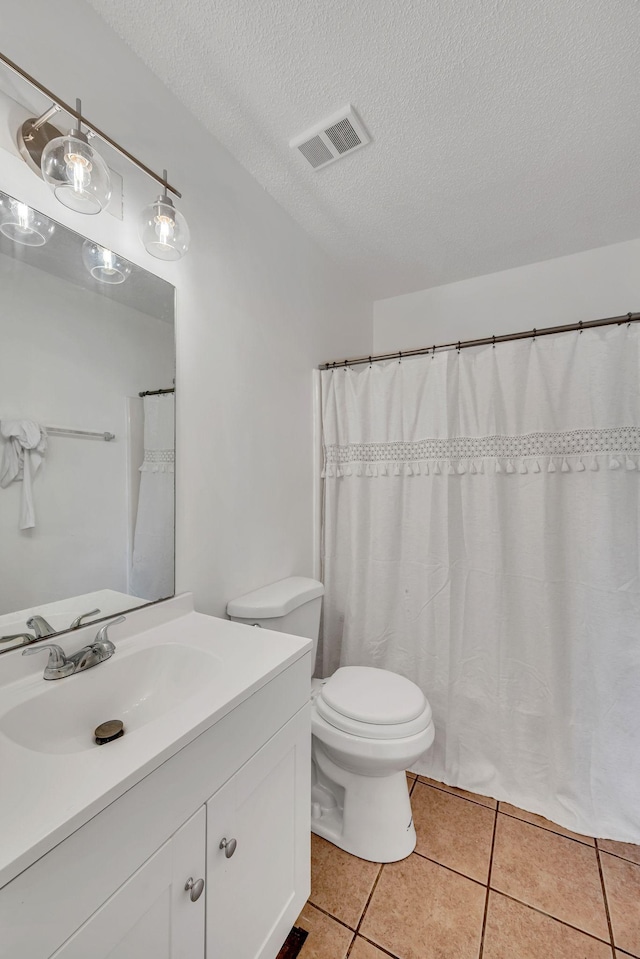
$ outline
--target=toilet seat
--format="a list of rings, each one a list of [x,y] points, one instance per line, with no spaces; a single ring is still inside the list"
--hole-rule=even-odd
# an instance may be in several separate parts
[[[404,677],[386,670],[369,667],[342,667],[325,683],[321,686],[314,698],[317,712],[330,726],[354,736],[376,740],[392,740],[403,739],[421,732],[428,727],[432,719],[431,708],[426,698],[418,686]]]

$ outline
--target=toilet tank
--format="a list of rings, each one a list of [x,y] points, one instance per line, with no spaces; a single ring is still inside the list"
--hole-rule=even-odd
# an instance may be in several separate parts
[[[311,660],[314,669],[318,641],[322,598],[324,591],[324,585],[316,580],[304,577],[289,577],[243,595],[229,602],[227,606],[227,614],[231,620],[308,638],[314,641]]]

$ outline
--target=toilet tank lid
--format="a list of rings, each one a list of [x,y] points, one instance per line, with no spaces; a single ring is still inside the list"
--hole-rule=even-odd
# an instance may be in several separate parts
[[[283,617],[298,607],[324,594],[324,587],[322,583],[314,579],[303,577],[290,577],[262,587],[230,601],[227,606],[227,615],[236,618],[256,618],[265,619]]]

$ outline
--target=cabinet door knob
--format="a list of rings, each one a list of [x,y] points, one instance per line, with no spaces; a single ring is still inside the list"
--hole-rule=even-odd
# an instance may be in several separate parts
[[[219,848],[224,850],[226,858],[231,858],[234,854],[236,850],[237,846],[237,842],[235,838],[228,840],[225,838],[223,838],[220,843]]]
[[[190,898],[192,902],[196,902],[200,897],[204,889],[204,879],[195,880],[190,876],[185,885],[185,891],[190,891]]]

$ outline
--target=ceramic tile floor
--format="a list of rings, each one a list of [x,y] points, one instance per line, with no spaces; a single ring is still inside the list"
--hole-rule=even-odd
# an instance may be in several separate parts
[[[412,803],[418,839],[415,852],[403,862],[381,866],[352,857],[320,838],[312,835],[312,892],[297,924],[309,931],[299,959],[536,959],[640,959],[640,846],[581,836],[516,807],[410,775]]]

